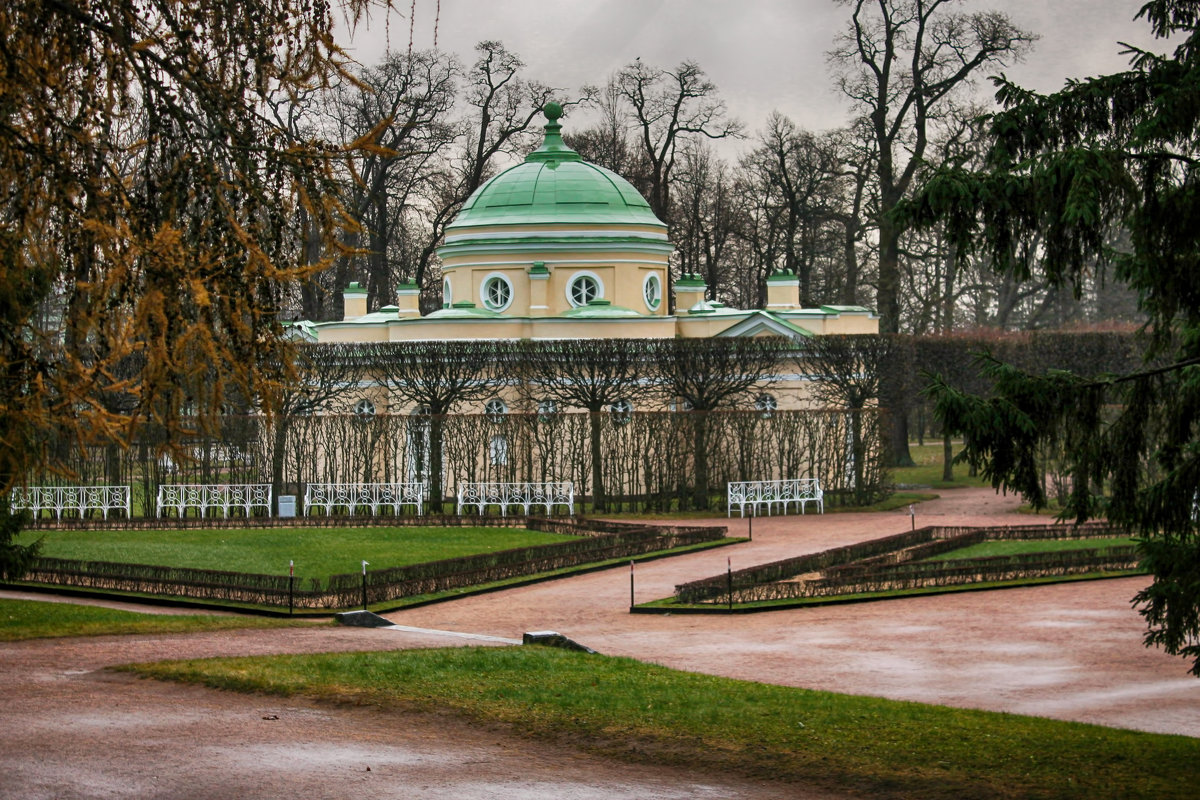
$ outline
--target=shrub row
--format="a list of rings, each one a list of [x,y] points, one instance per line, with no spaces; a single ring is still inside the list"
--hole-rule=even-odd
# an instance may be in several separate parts
[[[290,578],[286,576],[123,563],[50,558],[38,558],[22,580],[34,583],[215,601],[286,607],[288,603]],[[312,600],[323,595],[319,579],[309,579],[307,589],[299,579],[293,584],[295,603],[298,607],[322,607]]]
[[[436,562],[399,567],[367,573],[366,588],[368,603],[377,603],[425,594],[431,594],[583,565],[719,540],[725,536],[725,529],[708,527],[630,526],[618,532],[605,533],[567,542],[481,554]],[[332,575],[327,590],[335,607],[346,607],[362,601],[362,575]]]
[[[884,574],[889,565],[906,564],[983,541],[1013,539],[1020,540],[1082,538],[1104,538],[1126,534],[1107,523],[1091,523],[1077,526],[1051,525],[1013,526],[981,529],[960,527],[929,526],[916,530],[756,566],[675,586],[675,598],[682,603],[728,602],[731,582],[735,599],[742,597],[757,600],[812,596],[799,587],[816,582],[792,580],[798,576],[854,567],[868,574],[874,571]]]
[[[1134,545],[1115,548],[1062,551],[931,562],[915,562],[896,565],[863,567],[855,565],[832,569],[819,579],[761,584],[734,590],[734,602],[746,602],[834,596],[863,593],[925,588],[1103,572],[1127,571],[1138,568],[1139,559]]]

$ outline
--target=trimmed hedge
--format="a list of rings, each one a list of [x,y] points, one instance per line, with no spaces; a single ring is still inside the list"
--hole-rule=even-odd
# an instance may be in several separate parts
[[[1110,548],[1100,551],[1089,549],[931,562],[922,559],[988,540],[1086,539],[1129,535],[1124,531],[1106,523],[1092,523],[1076,526],[1054,525],[1015,526],[983,529],[931,526],[900,534],[761,565],[675,586],[676,602],[691,604],[730,602],[730,583],[734,602],[751,602],[954,585],[982,581],[995,581],[1137,568],[1138,559],[1135,546]]]
[[[573,534],[581,539],[366,572],[367,603],[376,603],[533,575],[588,564],[724,539],[725,527],[674,527],[508,517],[504,521],[507,526]],[[302,583],[287,576],[39,557],[25,578],[25,582],[206,600],[283,607],[333,610],[363,603],[363,576],[359,573],[331,576],[325,585],[316,577]]]

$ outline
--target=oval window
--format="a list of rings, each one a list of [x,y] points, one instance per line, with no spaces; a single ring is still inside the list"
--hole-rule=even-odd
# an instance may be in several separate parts
[[[513,285],[507,277],[499,273],[493,273],[486,278],[481,286],[480,297],[483,306],[492,311],[501,312],[507,309],[513,301]]]
[[[648,310],[655,311],[660,307],[662,296],[662,286],[660,276],[656,273],[649,273],[644,280],[643,287],[644,302]]]
[[[598,276],[589,272],[583,272],[575,275],[571,280],[567,289],[567,299],[572,307],[582,307],[597,299],[603,298],[603,285]]]

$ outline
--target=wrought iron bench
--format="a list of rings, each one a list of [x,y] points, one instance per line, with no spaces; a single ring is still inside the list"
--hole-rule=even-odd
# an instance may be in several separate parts
[[[106,520],[109,511],[124,511],[125,517],[130,518],[131,498],[131,488],[128,484],[107,486],[34,486],[14,489],[11,494],[11,510],[31,510],[35,518],[40,516],[43,511],[53,512],[55,519],[61,519],[65,512],[76,512],[81,519],[90,511],[100,511]]]
[[[331,514],[335,509],[344,508],[350,514],[356,514],[360,508],[369,508],[372,515],[377,514],[380,508],[391,507],[393,515],[399,515],[403,506],[414,506],[417,516],[422,514],[426,488],[423,482],[409,483],[332,483],[307,485],[303,502],[303,514],[308,517],[313,509],[323,510],[326,515]]]
[[[483,514],[486,507],[494,505],[499,507],[503,516],[510,507],[520,507],[527,516],[532,508],[538,506],[544,507],[547,515],[551,514],[554,506],[565,506],[568,514],[574,515],[573,483],[569,481],[559,482],[524,483],[469,482],[457,486],[457,514],[462,515],[465,507],[475,506],[478,514]]]
[[[787,513],[789,504],[795,503],[800,506],[801,513],[805,513],[806,504],[813,501],[817,506],[819,513],[823,513],[823,491],[818,478],[760,481],[728,482],[727,516],[731,516],[732,510],[735,506],[739,508],[740,516],[744,516],[746,506],[750,507],[755,515],[759,515],[764,506],[768,515],[772,514],[772,506],[782,505],[783,513]]]
[[[223,516],[228,517],[231,510],[242,509],[245,516],[250,517],[255,509],[261,509],[269,516],[272,511],[272,484],[162,484],[158,486],[157,503],[157,515],[162,518],[167,510],[174,509],[179,517],[183,517],[189,509],[196,509],[201,517],[207,517],[209,511],[220,510]]]

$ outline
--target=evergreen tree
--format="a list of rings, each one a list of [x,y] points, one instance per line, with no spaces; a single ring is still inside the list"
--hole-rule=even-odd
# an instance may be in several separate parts
[[[1154,581],[1134,599],[1148,625],[1145,642],[1192,660],[1191,672],[1200,676],[1200,187],[1200,39],[1197,35],[1200,5],[1196,0],[1153,0],[1138,12],[1160,39],[1171,38],[1171,56],[1133,49],[1128,71],[1069,83],[1060,92],[1041,96],[1000,79],[998,97],[1005,109],[989,121],[993,140],[981,171],[946,168],[904,212],[920,223],[945,222],[963,258],[976,253],[992,259],[997,271],[1027,280],[1034,264],[1017,254],[1035,253],[1051,282],[1078,289],[1097,259],[1134,290],[1147,317],[1146,363],[1137,370],[1118,375],[1030,374],[992,360],[985,367],[997,386],[991,398],[970,397],[943,384],[933,387],[939,412],[951,427],[968,435],[967,458],[990,475],[994,485],[1017,489],[1037,505],[1045,504],[1038,450],[1049,441],[1065,446],[1073,479],[1066,514],[1078,520],[1103,514],[1141,534],[1143,559]],[[1128,232],[1128,248],[1111,248],[1113,230]],[[1040,248],[1024,247],[1034,237],[1040,237]]]

